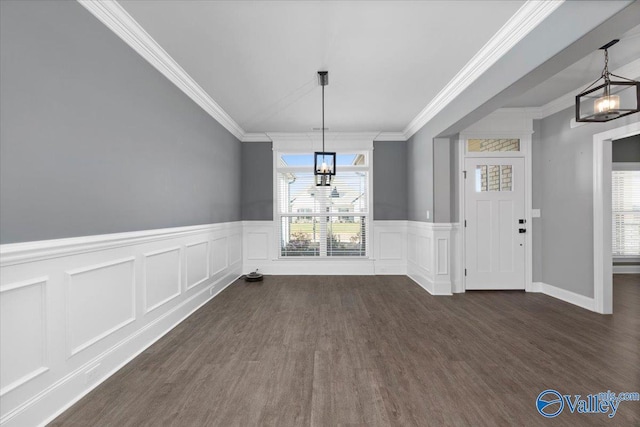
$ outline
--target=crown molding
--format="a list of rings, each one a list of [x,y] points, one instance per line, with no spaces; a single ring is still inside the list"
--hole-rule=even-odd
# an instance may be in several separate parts
[[[533,119],[542,119],[575,105],[575,101],[576,95],[584,90],[584,84],[582,86],[559,97],[540,107],[502,108],[495,111],[505,113],[521,113]],[[640,78],[640,59],[637,59],[611,72],[634,80]],[[578,123],[575,127],[579,126]]]
[[[405,141],[408,139],[405,134],[404,132],[380,132],[376,138],[375,137],[375,141]]]
[[[92,14],[130,46],[140,55],[172,82],[238,139],[243,140],[245,132],[191,77],[128,13],[120,4],[113,0],[76,0]]]
[[[294,138],[315,139],[315,134],[303,133],[246,133],[236,121],[218,104],[206,92],[142,27],[116,0],[76,0],[84,7],[180,89],[238,139],[243,142],[271,142],[274,135],[288,135]],[[376,141],[406,141],[472,83],[534,28],[562,4],[565,0],[546,1],[528,0],[507,22],[410,123],[402,132],[356,133],[333,133],[332,139],[351,139],[358,135],[368,137],[373,134]]]
[[[560,6],[565,0],[547,1],[536,1],[528,0],[482,48],[474,56],[435,97],[409,124],[404,131],[405,140],[410,138],[448,104],[513,47]]]
[[[243,137],[240,142],[272,142],[272,139],[265,133],[244,133]]]
[[[365,140],[370,141],[379,140],[378,136],[382,133],[378,132],[325,132],[325,141],[342,141]],[[273,141],[277,140],[280,141],[284,140],[291,141],[322,141],[322,133],[318,132],[301,132],[297,133],[293,132],[270,132],[265,134],[269,137],[269,140]]]

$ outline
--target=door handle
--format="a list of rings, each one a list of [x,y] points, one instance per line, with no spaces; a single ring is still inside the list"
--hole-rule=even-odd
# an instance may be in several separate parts
[[[524,228],[519,228],[519,233],[521,234],[526,233],[526,229]]]

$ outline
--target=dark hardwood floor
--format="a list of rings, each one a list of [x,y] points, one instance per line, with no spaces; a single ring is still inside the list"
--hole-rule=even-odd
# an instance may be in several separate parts
[[[433,297],[405,277],[381,276],[270,276],[262,283],[236,282],[50,424],[56,426],[250,426],[257,425],[284,426],[546,426],[640,426],[640,402],[622,402],[613,420],[602,414],[571,414],[566,408],[557,418],[545,419],[536,411],[535,400],[541,391],[553,388],[564,394],[586,394],[603,391],[640,392],[640,275],[623,275],[614,278],[614,316],[596,314],[544,295],[519,292],[470,292],[450,297]]]

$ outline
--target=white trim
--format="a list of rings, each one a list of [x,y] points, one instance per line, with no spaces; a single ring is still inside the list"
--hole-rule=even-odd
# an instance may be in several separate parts
[[[243,138],[242,136],[241,142],[270,142],[272,141],[270,137],[265,133],[244,133]]]
[[[113,0],[78,0],[79,3],[110,29],[194,101],[238,139],[243,140],[245,132],[204,90],[144,29],[138,22],[133,19],[119,3]]]
[[[47,288],[49,281],[49,275],[26,280],[3,285],[5,286],[0,285],[0,294],[25,288],[36,285],[40,286],[41,299],[40,304],[42,313],[41,332],[43,340],[42,345],[42,352],[40,355],[41,366],[6,385],[0,391],[0,398],[12,391],[32,380],[49,371],[49,364],[50,364],[48,348],[49,344],[47,329],[48,327],[48,313],[46,297],[47,297]]]
[[[373,141],[405,141],[408,139],[403,132],[366,132],[362,133],[346,132],[332,132],[331,135],[340,140],[348,139],[373,137]],[[245,133],[241,141],[244,142],[273,142],[273,138],[282,139],[286,138],[293,139],[300,139],[300,137],[306,139],[310,134],[314,137],[320,137],[321,135],[316,132],[314,133],[288,133],[284,132],[278,133]],[[325,133],[326,137],[329,133]]]
[[[452,235],[456,225],[451,223],[432,223],[407,221],[407,276],[432,295],[452,295],[452,274],[451,267],[456,264],[452,259]]]
[[[528,0],[505,24],[474,56],[456,75],[409,124],[404,131],[405,137],[408,139],[433,118],[439,112],[520,41],[560,6],[565,0],[549,1],[534,1]]]
[[[602,314],[609,314],[613,313],[612,266],[611,228],[612,218],[611,191],[612,153],[612,140],[628,137],[640,133],[640,121],[631,124],[593,135],[593,218],[594,270],[594,289],[595,311]]]
[[[230,228],[234,227],[235,222],[222,223],[192,226],[177,227],[129,232],[68,238],[0,245],[0,267],[71,255],[140,244],[198,234],[207,230],[211,231]]]
[[[184,275],[185,273],[185,290],[187,291],[203,283],[208,280],[211,275],[210,273],[211,267],[211,247],[209,239],[204,241],[200,241],[188,244],[185,245],[184,258],[185,270]],[[205,273],[205,277],[191,285],[189,285],[189,271],[188,252],[189,248],[202,245],[206,245],[206,256]]]
[[[179,297],[182,292],[182,274],[181,269],[182,265],[181,258],[183,256],[180,245],[175,247],[166,248],[142,254],[142,293],[141,298],[143,302],[143,314],[145,315],[160,307],[178,297]],[[148,258],[170,252],[178,252],[178,263],[177,270],[178,276],[178,291],[171,295],[151,306],[148,305],[147,297],[147,293],[149,286],[147,274],[148,262]],[[185,260],[185,266],[186,264],[186,258]]]
[[[536,282],[532,284],[531,292],[539,292],[591,311],[595,311],[595,302],[594,298],[587,297],[564,289],[541,282]]]
[[[403,132],[380,132],[373,141],[405,141],[408,139],[407,135]]]
[[[67,352],[67,358],[72,357],[105,338],[113,334],[136,320],[136,285],[135,256],[131,256],[124,258],[110,261],[65,271],[65,288],[64,293],[65,301],[64,305],[65,311],[65,323]],[[85,341],[71,348],[73,342],[71,328],[72,327],[70,305],[71,289],[73,282],[73,276],[100,270],[122,264],[131,264],[130,288],[131,310],[129,317],[121,321],[112,327]]]
[[[269,133],[267,134],[273,143],[272,147],[273,151],[278,151],[282,153],[291,153],[302,152],[311,153],[321,150],[322,142],[322,134],[317,132],[311,133]],[[325,132],[325,146],[327,150],[346,152],[348,150],[361,150],[359,151],[373,150],[373,142],[380,133],[363,132],[355,132],[351,133],[347,132]]]

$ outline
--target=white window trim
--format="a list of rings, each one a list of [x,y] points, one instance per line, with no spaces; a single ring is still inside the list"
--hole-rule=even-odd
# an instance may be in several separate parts
[[[279,156],[283,154],[312,154],[316,151],[322,151],[322,135],[318,133],[306,134],[268,134],[272,140],[273,184],[273,222],[274,242],[278,260],[294,262],[308,261],[319,262],[352,260],[354,262],[373,260],[374,237],[373,226],[373,140],[378,135],[374,133],[358,134],[339,134],[325,133],[325,150],[339,153],[362,154],[366,155],[366,166],[340,166],[337,171],[337,175],[342,171],[366,171],[368,179],[368,210],[366,217],[365,224],[367,231],[365,251],[367,255],[362,257],[342,256],[320,257],[283,257],[281,253],[280,240],[280,216],[301,216],[297,214],[292,215],[282,214],[278,211],[277,177],[279,172],[309,171],[308,167],[279,167],[278,162]],[[350,216],[348,214],[337,216]]]

